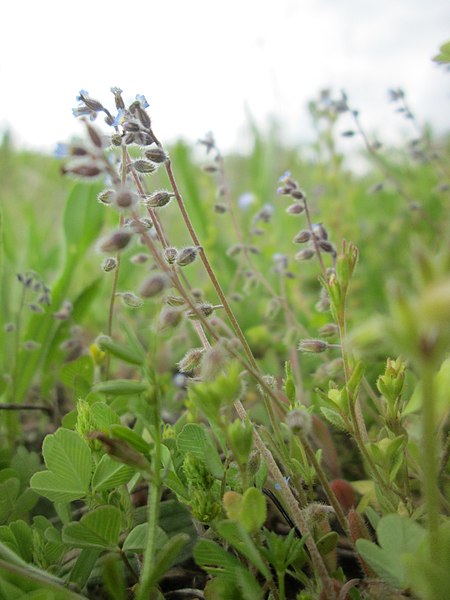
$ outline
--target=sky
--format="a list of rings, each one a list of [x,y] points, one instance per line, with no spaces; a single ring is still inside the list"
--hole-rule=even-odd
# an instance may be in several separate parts
[[[84,0],[69,3],[63,0],[27,0],[6,3],[2,11],[2,32],[0,40],[0,134],[9,128],[17,146],[48,151],[75,134],[82,134],[82,127],[70,113],[80,88],[113,109],[112,85],[124,89],[124,99],[131,101],[137,93],[146,95],[155,133],[165,143],[180,137],[193,142],[210,130],[223,150],[246,148],[249,113],[262,129],[267,128],[272,115],[279,121],[287,140],[299,144],[313,136],[306,104],[324,88],[345,89],[352,106],[359,109],[366,128],[387,137],[407,126],[388,103],[387,89],[402,86],[419,121],[431,123],[438,134],[449,130],[450,74],[430,61],[450,35],[450,2],[446,0],[143,0],[128,2]]]

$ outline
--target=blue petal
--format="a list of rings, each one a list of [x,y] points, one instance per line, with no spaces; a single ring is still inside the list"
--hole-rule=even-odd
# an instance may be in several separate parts
[[[140,102],[143,109],[145,109],[149,107],[149,105],[144,95],[140,94],[137,94],[136,96],[136,100]]]

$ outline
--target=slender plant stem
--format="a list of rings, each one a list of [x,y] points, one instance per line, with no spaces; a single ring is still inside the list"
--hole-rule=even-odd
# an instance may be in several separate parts
[[[329,599],[335,598],[334,588],[332,580],[329,575],[325,564],[313,538],[306,518],[299,506],[297,501],[271,453],[265,445],[258,432],[254,429],[254,435],[255,443],[259,451],[266,462],[273,478],[279,486],[283,497],[286,502],[292,520],[302,535],[306,536],[305,543],[310,553],[311,559],[315,569],[322,582],[325,591]],[[235,401],[235,407],[239,415],[242,420],[248,420],[247,412],[240,401]]]
[[[440,509],[438,479],[438,436],[436,431],[434,370],[431,364],[425,363],[422,367],[422,444],[423,484],[425,503],[427,514],[428,540],[430,559],[433,564],[438,564],[442,561],[441,548],[441,535],[439,527],[439,519]]]
[[[301,435],[301,441],[307,457],[314,468],[316,472],[321,485],[322,485],[329,501],[335,512],[337,520],[342,528],[347,534],[350,540],[351,538],[347,519],[339,502],[335,495],[321,466],[317,459],[315,454],[308,441],[304,435]]]
[[[182,216],[193,242],[199,248],[199,255],[202,261],[210,279],[222,303],[235,332],[240,341],[249,361],[255,369],[258,369],[256,361],[245,337],[240,327],[228,301],[218,281],[205,252],[196,233],[188,214],[181,195],[175,180],[170,160],[168,159],[165,163],[166,170],[174,193]]]
[[[156,553],[156,536],[159,517],[159,510],[161,494],[161,479],[160,475],[161,465],[161,439],[158,392],[155,388],[152,399],[153,404],[153,437],[154,447],[152,457],[152,478],[149,484],[147,514],[148,532],[143,564],[137,596],[137,600],[147,600],[154,584],[153,575],[154,565]]]

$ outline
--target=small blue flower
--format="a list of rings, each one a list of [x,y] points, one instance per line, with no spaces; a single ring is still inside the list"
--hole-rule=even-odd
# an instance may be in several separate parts
[[[281,491],[281,485],[278,483],[275,484],[275,489],[279,491],[280,489]],[[283,477],[283,478],[287,485],[289,483],[290,477]]]
[[[142,94],[137,94],[136,96],[136,100],[140,102],[143,109],[145,109],[149,107],[149,105],[144,95]]]
[[[54,156],[57,158],[64,158],[68,156],[68,145],[63,143],[58,143],[54,151]]]
[[[122,123],[124,119],[124,110],[120,108],[112,124],[115,128],[116,127]]]
[[[238,204],[241,209],[246,210],[254,203],[255,199],[253,194],[249,192],[246,192],[240,196],[238,200]]]
[[[85,97],[89,96],[89,94],[85,89],[84,91],[83,89],[79,91],[79,95],[76,98],[76,99],[78,102],[82,102],[83,101],[83,97]]]
[[[283,175],[281,175],[278,181],[280,182],[284,182],[287,179],[291,177],[291,173],[288,169]]]
[[[73,116],[76,118],[86,115],[91,115],[92,111],[86,106],[82,105],[76,107],[72,109]]]

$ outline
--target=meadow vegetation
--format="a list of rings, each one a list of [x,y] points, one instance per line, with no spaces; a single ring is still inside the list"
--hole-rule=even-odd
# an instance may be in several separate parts
[[[80,120],[83,137],[68,144],[61,159],[14,150],[6,135],[0,150],[1,211],[0,250],[1,301],[0,384],[0,599],[102,598],[256,600],[445,599],[450,587],[449,455],[450,323],[450,142],[420,124],[401,89],[391,90],[385,111],[396,110],[405,137],[397,147],[385,147],[364,128],[364,119],[346,95],[325,90],[308,106],[318,137],[309,147],[290,147],[280,141],[276,128],[265,134],[252,124],[252,152],[224,155],[209,132],[194,148],[181,141],[166,149],[144,95],[128,103],[122,90],[113,87],[111,98],[99,100],[81,90],[74,113]],[[354,173],[348,154],[365,158],[365,174]]]

